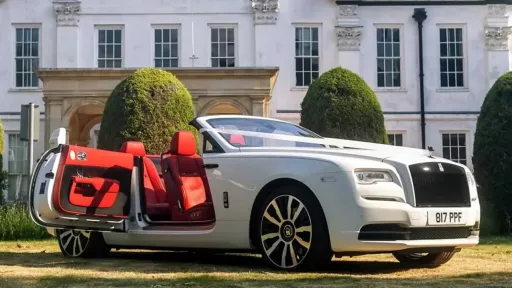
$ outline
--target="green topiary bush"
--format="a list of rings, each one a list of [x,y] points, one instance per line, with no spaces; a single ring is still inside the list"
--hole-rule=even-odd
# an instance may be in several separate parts
[[[324,73],[311,84],[301,104],[301,120],[300,125],[313,131],[325,137],[387,144],[388,141],[384,124],[384,118],[380,104],[374,92],[365,82],[360,76],[346,69],[338,67]]]
[[[118,152],[123,142],[131,140],[144,142],[147,154],[159,154],[168,149],[174,132],[178,130],[192,131],[197,136],[197,131],[188,124],[194,117],[194,109],[191,95],[185,86],[172,74],[161,69],[149,68],[144,68],[137,71],[119,83],[112,92],[105,106],[98,138],[98,148]]]
[[[504,234],[512,232],[511,222],[512,212],[512,101],[512,72],[507,72],[497,80],[488,92],[482,106],[477,122],[474,144],[473,161],[475,178],[479,186],[479,196],[482,202],[482,217],[486,216],[491,219],[482,219],[482,226],[486,222],[495,227],[488,232]]]

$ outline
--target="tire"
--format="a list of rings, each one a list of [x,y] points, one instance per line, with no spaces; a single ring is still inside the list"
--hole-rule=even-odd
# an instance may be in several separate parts
[[[299,187],[291,186],[278,188],[269,194],[260,207],[257,217],[257,245],[263,257],[272,268],[287,271],[302,271],[322,268],[329,263],[333,256],[325,217],[319,203],[311,193]]]
[[[61,252],[64,256],[78,258],[99,258],[108,256],[111,249],[104,241],[103,236],[100,232],[92,232],[80,230],[58,229],[56,231],[57,239]]]
[[[393,256],[401,263],[408,266],[427,267],[433,268],[438,267],[446,263],[452,259],[456,252],[455,251],[449,252],[429,253],[425,255],[422,255],[418,253],[401,253],[399,252],[393,253]]]

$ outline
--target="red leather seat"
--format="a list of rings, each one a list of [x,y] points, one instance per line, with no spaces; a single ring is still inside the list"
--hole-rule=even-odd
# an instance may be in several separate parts
[[[215,216],[207,177],[203,165],[204,164],[202,158],[196,154],[196,141],[194,135],[188,131],[175,132],[172,139],[170,151],[163,157],[162,166],[167,190],[173,193],[173,198],[177,199],[176,203],[171,206],[172,221],[202,221],[213,220]]]
[[[121,148],[121,152],[132,154],[132,155],[141,157],[143,161],[144,179],[144,186],[146,202],[146,210],[148,215],[169,215],[169,200],[168,195],[160,179],[157,168],[151,160],[147,157],[143,143],[136,141],[126,141]]]

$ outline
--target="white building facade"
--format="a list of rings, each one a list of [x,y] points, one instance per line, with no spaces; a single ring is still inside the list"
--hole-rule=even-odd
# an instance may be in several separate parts
[[[91,69],[157,67],[169,68],[182,67],[279,67],[279,73],[273,89],[269,110],[269,116],[299,123],[301,103],[309,83],[325,71],[341,65],[361,75],[376,92],[385,115],[386,125],[392,144],[414,147],[432,147],[436,154],[472,166],[471,160],[476,122],[484,97],[496,79],[510,68],[509,36],[510,9],[506,1],[464,0],[422,1],[379,0],[351,1],[317,0],[91,0],[84,1],[20,0],[0,0],[0,115],[5,131],[4,166],[8,169],[10,186],[7,198],[12,198],[25,188],[28,177],[26,143],[19,140],[20,105],[32,102],[41,107],[40,141],[35,144],[35,160],[43,152],[45,139],[45,118],[51,117],[43,101],[43,83],[35,72],[37,68],[86,68]],[[98,125],[90,130],[90,145],[94,146]],[[420,30],[423,50],[420,57]]]

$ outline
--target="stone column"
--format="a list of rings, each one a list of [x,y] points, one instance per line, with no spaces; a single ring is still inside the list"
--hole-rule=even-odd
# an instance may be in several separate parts
[[[264,114],[264,100],[258,99],[252,99],[252,106],[251,108],[253,117],[254,116],[269,116]]]
[[[57,27],[57,68],[79,68],[79,33],[78,35],[79,13],[81,10],[81,1],[75,0],[58,0],[53,2],[54,14],[55,12]]]
[[[45,134],[44,149],[47,150],[49,145],[48,141],[50,138],[51,134],[55,129],[60,128],[62,124],[63,106],[63,101],[60,99],[49,99],[45,97],[42,99],[45,103]]]
[[[490,89],[496,80],[503,74],[509,70],[509,55],[508,38],[512,31],[512,27],[508,25],[508,16],[506,16],[507,8],[507,4],[495,4],[491,5],[487,5],[488,11],[485,31],[487,54],[487,79],[488,89]]]
[[[254,15],[255,35],[255,67],[273,66],[280,61],[276,58],[279,53],[277,53],[281,42],[279,40],[281,36],[277,31],[275,25],[277,23],[280,4],[278,0],[252,0],[252,7]]]
[[[338,7],[336,31],[336,35],[338,40],[338,65],[351,71],[358,74],[360,73],[360,47],[363,30],[363,26],[360,23],[360,19],[357,11],[359,6],[355,5],[339,5]]]

